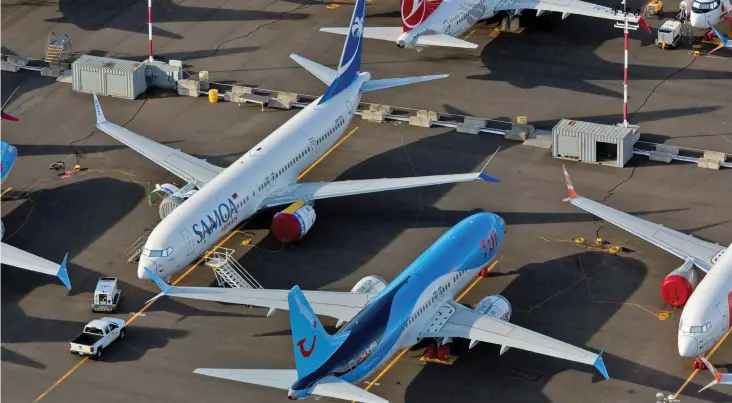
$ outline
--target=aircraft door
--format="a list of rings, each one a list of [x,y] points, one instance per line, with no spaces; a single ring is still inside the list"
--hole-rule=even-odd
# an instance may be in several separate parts
[[[722,302],[718,303],[717,305],[717,309],[722,317],[723,323],[726,322],[729,326],[729,321],[730,301],[729,299],[732,294],[731,292],[729,296],[728,294],[728,301],[726,305]]]
[[[181,236],[182,235],[186,242],[186,252],[187,256],[190,256],[194,251],[194,245],[193,240],[188,229],[184,229],[180,231]]]

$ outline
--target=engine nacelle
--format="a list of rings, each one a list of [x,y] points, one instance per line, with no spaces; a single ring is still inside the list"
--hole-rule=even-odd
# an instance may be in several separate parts
[[[510,321],[512,311],[509,301],[504,297],[500,295],[491,295],[482,299],[473,309],[474,313],[484,316],[490,317],[504,321]],[[471,349],[477,345],[479,341],[472,338],[469,345],[469,349]],[[504,354],[509,348],[508,346],[502,345],[499,354]]]
[[[382,277],[374,275],[370,275],[365,277],[358,281],[351,291],[353,293],[368,293],[372,292],[377,293],[381,292],[388,284]]]
[[[190,184],[179,189],[176,185],[166,183],[162,185],[156,185],[156,188],[150,193],[149,198],[150,205],[153,205],[160,201],[159,209],[159,213],[161,220],[165,219],[172,211],[198,191]]]
[[[302,239],[313,225],[316,219],[316,214],[312,202],[297,201],[275,215],[272,222],[271,229],[272,233],[276,239],[284,243],[294,242]]]
[[[687,302],[699,281],[699,274],[695,268],[693,262],[689,260],[666,276],[660,287],[661,298],[668,304],[675,307],[683,306]]]
[[[491,295],[482,299],[474,308],[474,312],[480,315],[486,316],[505,321],[510,321],[512,312],[510,303],[506,298],[500,295]]]

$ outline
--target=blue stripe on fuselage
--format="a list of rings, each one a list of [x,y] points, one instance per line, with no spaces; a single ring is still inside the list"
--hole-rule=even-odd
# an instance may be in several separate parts
[[[481,267],[494,258],[499,248],[505,228],[505,222],[497,215],[490,213],[478,213],[463,220],[448,231],[421,255],[386,287],[383,291],[342,328],[338,332],[351,331],[350,335],[341,347],[317,370],[293,384],[292,388],[296,390],[304,390],[324,376],[335,375],[348,382],[353,382],[365,376],[380,364],[398,340],[419,298],[428,286],[449,273]],[[495,234],[494,241],[487,242],[493,230]]]

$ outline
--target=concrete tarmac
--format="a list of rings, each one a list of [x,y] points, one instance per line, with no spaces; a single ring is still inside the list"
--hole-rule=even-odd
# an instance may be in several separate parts
[[[407,353],[370,391],[394,402],[499,400],[509,402],[652,402],[656,393],[674,394],[692,370],[675,352],[679,311],[666,308],[657,291],[664,277],[682,261],[559,200],[567,196],[560,165],[546,150],[525,147],[493,135],[465,135],[441,128],[424,129],[394,123],[370,124],[355,118],[349,128],[360,128],[302,180],[320,181],[468,172],[480,168],[497,147],[503,147],[486,171],[502,180],[499,185],[479,182],[320,201],[316,225],[299,244],[283,247],[268,234],[273,211],[256,216],[243,230],[255,236],[251,246],[240,245],[246,234],[235,234],[225,245],[236,250],[240,262],[266,288],[349,290],[361,278],[372,273],[391,280],[454,223],[476,211],[495,211],[510,224],[495,270],[466,296],[463,302],[476,303],[485,296],[499,292],[512,302],[515,324],[597,351],[609,341],[604,358],[612,379],[604,382],[593,368],[512,349],[500,357],[497,346],[480,345],[468,352],[466,343],[457,342],[454,351],[460,357],[451,367],[418,361],[422,348]],[[18,85],[21,89],[5,110],[22,120],[2,123],[2,139],[18,146],[20,157],[3,188],[4,241],[57,262],[69,251],[69,271],[74,288],[68,295],[56,279],[6,266],[2,271],[2,399],[31,402],[53,387],[40,401],[66,402],[79,400],[200,402],[209,400],[267,402],[286,399],[285,392],[193,375],[195,367],[293,368],[288,316],[284,312],[267,319],[263,309],[163,298],[135,319],[125,340],[107,350],[102,360],[83,362],[68,353],[67,344],[95,315],[88,308],[99,275],[119,277],[124,299],[116,317],[130,319],[159,290],[136,277],[136,266],[126,263],[125,248],[159,221],[157,209],[147,204],[147,194],[154,184],[181,181],[103,133],[93,131],[94,117],[91,95],[72,92],[70,86],[30,73],[2,73],[3,102]],[[622,36],[612,25],[581,17],[535,19],[525,16],[525,32],[489,38],[490,27],[481,26],[468,39],[481,45],[476,51],[427,49],[420,53],[397,49],[391,42],[365,41],[362,67],[376,78],[451,73],[445,80],[367,94],[373,102],[490,117],[528,116],[531,123],[547,130],[563,116],[609,124],[622,120]],[[292,52],[330,66],[336,65],[343,37],[317,32],[321,26],[345,26],[353,8],[347,4],[331,10],[321,3],[287,1],[155,3],[154,53],[183,60],[189,71],[209,70],[212,80],[318,95],[326,88],[287,57]],[[660,51],[643,31],[631,33],[630,118],[648,140],[732,153],[729,61],[690,56],[686,50]],[[725,245],[732,239],[731,172],[704,170],[690,164],[655,164],[638,157],[623,169],[572,163],[567,164],[579,193],[652,221]],[[298,111],[264,110],[152,91],[135,101],[101,98],[106,117],[134,131],[225,167]],[[2,2],[3,52],[41,58],[47,32],[69,33],[75,52],[144,58],[146,51],[145,1],[79,3],[62,0],[52,3]],[[732,392],[722,387],[695,393],[712,378],[702,371],[680,396],[681,402],[732,402]],[[398,2],[380,1],[368,6],[367,26],[398,26]],[[633,250],[615,255],[576,246],[570,240],[581,236],[591,241],[598,235]],[[179,283],[209,286],[214,276],[202,265]],[[47,167],[57,161],[87,169],[68,177]],[[724,344],[711,360],[723,368],[732,355]]]

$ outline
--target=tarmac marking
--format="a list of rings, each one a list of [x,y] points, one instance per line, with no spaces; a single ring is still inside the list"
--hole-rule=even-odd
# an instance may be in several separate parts
[[[700,371],[699,369],[695,369],[679,389],[674,395],[674,399],[677,399],[683,390],[690,382],[696,375]],[[714,353],[730,334],[732,331],[732,326],[720,340],[710,351],[706,357],[708,361]]]
[[[365,388],[367,391],[386,374],[386,373],[410,348],[405,348],[375,377]],[[479,275],[454,301],[458,302],[473,288],[485,277]],[[494,268],[498,261],[494,261],[486,270],[486,272],[490,272]]]
[[[79,368],[84,363],[90,358],[86,357],[80,361],[71,369],[45,391],[37,397],[34,403],[38,402]],[[355,132],[360,128],[357,126],[341,139],[316,161],[312,164],[302,173],[298,176],[298,180],[302,178],[336,148]],[[206,259],[213,251],[213,249],[205,254],[193,265],[170,285],[175,286],[186,277]],[[220,247],[231,239],[246,224],[246,220],[238,226],[215,246]],[[126,321],[126,325],[130,324],[145,312],[157,299],[149,302],[141,309],[134,314],[131,318]]]
[[[13,188],[11,187],[8,188],[1,193],[0,196],[3,196]]]
[[[357,126],[347,134],[344,136],[319,158],[297,177],[299,181],[302,178],[318,164],[334,150],[339,146],[354,133],[360,128]]]

